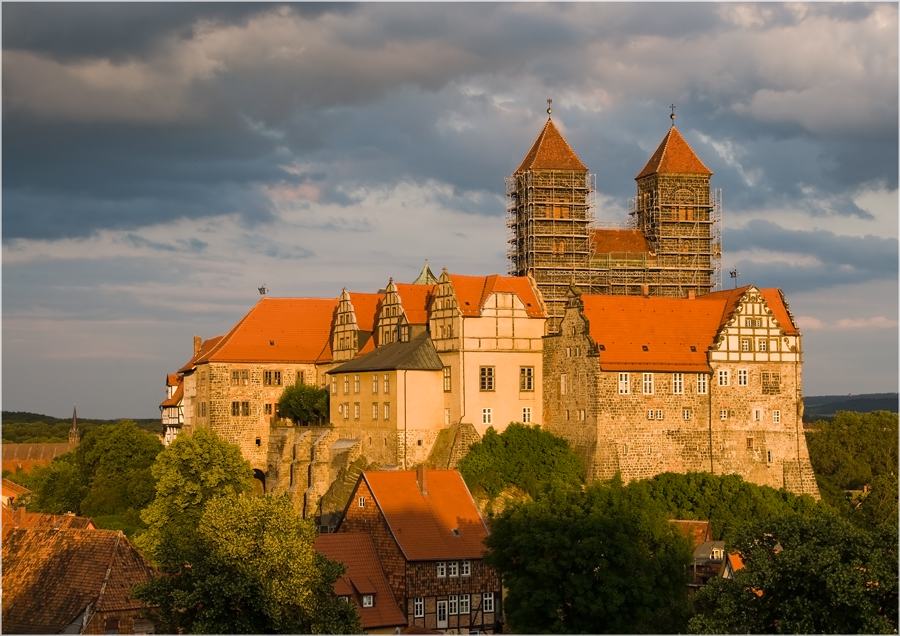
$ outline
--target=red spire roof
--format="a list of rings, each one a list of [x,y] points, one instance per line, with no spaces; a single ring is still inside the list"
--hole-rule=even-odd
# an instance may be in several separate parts
[[[549,118],[544,127],[520,166],[515,173],[519,173],[529,170],[587,170],[586,166],[580,160]]]
[[[670,174],[675,173],[712,175],[713,173],[704,165],[674,126],[672,126],[648,162],[635,179],[639,179],[652,174]]]

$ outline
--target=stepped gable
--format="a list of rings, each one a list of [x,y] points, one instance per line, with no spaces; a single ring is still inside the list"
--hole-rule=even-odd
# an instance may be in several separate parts
[[[141,609],[141,602],[130,599],[130,591],[135,584],[145,582],[156,574],[151,566],[131,545],[120,531],[102,530],[50,529],[36,530],[13,528],[6,533],[2,548],[3,574],[2,615],[3,633],[59,633],[80,619],[82,612],[104,612]]]
[[[335,374],[366,371],[401,370],[417,370],[440,371],[443,365],[431,339],[426,332],[409,341],[395,342],[378,348],[370,352],[359,356],[327,372],[329,374]]]
[[[367,353],[375,349],[375,338],[371,336],[374,331],[377,318],[381,310],[381,305],[385,297],[385,293],[373,293],[349,292],[345,290],[341,293],[346,295],[352,307],[358,331],[364,334],[368,334],[357,354]]]
[[[552,120],[548,119],[544,127],[521,164],[516,171],[516,174],[530,170],[566,170],[587,171],[587,167],[583,164],[557,129]]]
[[[707,354],[722,326],[727,322],[747,288],[704,295],[694,299],[632,296],[581,295],[585,316],[589,322],[590,337],[597,346],[604,346],[599,352],[600,368],[604,371],[648,371],[710,373]]]
[[[366,482],[396,541],[408,561],[423,561],[441,559],[482,559],[484,550],[483,540],[488,536],[488,530],[460,474],[454,470],[424,470],[427,484],[424,494],[417,483],[417,471],[392,471],[364,472],[360,478]]]
[[[635,179],[639,179],[654,174],[697,174],[710,175],[714,174],[703,163],[690,147],[675,127],[672,126],[648,162]]]
[[[395,288],[408,323],[412,325],[423,325],[428,324],[429,316],[429,309],[434,290],[437,285],[429,285],[398,283],[393,283]]]
[[[650,247],[645,237],[641,231],[636,229],[595,229],[591,231],[590,240],[593,254],[626,253],[646,254],[650,253]]]
[[[196,359],[195,364],[210,362],[326,362],[331,360],[330,338],[333,319],[338,305],[338,299],[307,298],[263,298],[208,353],[203,353]]]
[[[334,584],[334,595],[352,597],[356,599],[363,629],[368,630],[386,627],[404,626],[408,623],[394,601],[391,590],[371,538],[368,534],[355,532],[319,534],[314,543],[314,549],[331,560],[342,562],[348,570]],[[362,594],[374,594],[375,600],[371,607],[362,607],[357,597]]]
[[[494,292],[504,292],[516,294],[522,302],[529,316],[537,318],[545,318],[546,314],[528,278],[522,277],[510,277],[498,275],[484,276],[469,276],[448,274],[453,289],[461,312],[463,316],[480,316],[487,298]]]

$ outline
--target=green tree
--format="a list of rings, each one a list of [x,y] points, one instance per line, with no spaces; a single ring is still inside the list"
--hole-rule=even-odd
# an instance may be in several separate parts
[[[355,605],[342,602],[333,595],[333,585],[345,569],[340,563],[328,560],[313,549],[315,529],[311,521],[301,519],[294,511],[290,500],[283,496],[248,497],[231,494],[209,500],[195,530],[197,540],[184,555],[191,558],[180,567],[164,567],[165,575],[135,588],[135,597],[158,607],[158,619],[164,633],[304,633],[341,634],[362,632]]]
[[[326,389],[298,382],[286,387],[279,400],[277,406],[278,412],[281,416],[289,418],[296,424],[319,423],[329,417],[329,395]]]
[[[694,596],[694,614],[688,626],[692,633],[895,633],[897,629],[897,553],[898,537],[896,525],[885,524],[873,532],[868,532],[835,515],[812,517],[788,515],[756,521],[743,529],[733,547],[741,554],[744,566],[731,580],[716,578]]]
[[[512,629],[521,633],[673,633],[686,626],[688,608],[686,566],[690,560],[689,544],[668,521],[663,509],[652,500],[645,485],[635,483],[626,488],[618,481],[608,484],[595,484],[585,489],[560,485],[535,501],[512,505],[493,521],[491,534],[486,540],[486,562],[501,574],[508,593],[505,600],[506,615]]]
[[[48,466],[36,467],[31,471],[30,480],[33,493],[30,509],[53,514],[64,514],[68,512],[81,514],[81,503],[87,494],[89,487],[77,465],[76,453],[73,451],[56,457]]]
[[[481,441],[472,444],[468,453],[459,464],[459,470],[470,489],[481,488],[491,497],[496,497],[506,486],[515,485],[533,497],[553,483],[581,484],[584,465],[571,449],[567,441],[535,426],[513,422],[499,435],[493,427],[489,427]]]

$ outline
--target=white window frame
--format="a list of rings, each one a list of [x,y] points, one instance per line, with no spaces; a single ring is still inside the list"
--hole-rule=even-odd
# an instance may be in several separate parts
[[[365,507],[365,498],[364,496],[360,496],[359,498],[358,496],[358,507],[362,508]]]
[[[414,617],[418,618],[420,617],[424,617],[424,597],[414,597]]]
[[[742,339],[741,342],[741,351],[744,352],[749,352],[751,348],[750,343],[750,339]]]
[[[664,411],[661,409],[657,409],[656,412],[656,419],[659,420],[663,420],[664,418]]]
[[[691,410],[689,409],[683,409],[683,420],[688,421],[691,419]]]
[[[753,421],[757,422],[762,421],[763,413],[762,409],[756,408],[754,408],[752,412],[753,414]]]
[[[768,341],[764,339],[760,339],[758,343],[758,348],[759,352],[768,352]]]
[[[723,420],[727,420],[728,418],[728,410],[726,409],[721,409],[720,412],[720,419]]]
[[[374,595],[370,594],[363,594],[362,597],[362,607],[365,608],[374,607]]]
[[[726,369],[720,369],[717,374],[719,386],[730,386],[730,371]]]
[[[331,389],[331,393],[333,394],[337,394],[337,378],[336,376],[332,376]]]
[[[343,377],[343,394],[349,394],[349,376],[350,375],[346,374]]]
[[[683,373],[672,373],[672,384],[673,394],[684,394],[684,388]]]
[[[494,612],[494,592],[487,592],[483,593],[482,604],[482,613]]]
[[[520,367],[520,391],[526,392],[530,392],[534,390],[534,367],[528,366]]]
[[[618,394],[623,395],[630,394],[630,374],[627,372],[620,372],[618,375]]]
[[[360,392],[360,375],[355,373],[354,378],[354,393],[357,394]]]
[[[383,391],[385,395],[390,394],[390,375],[386,373],[383,376]]]
[[[703,395],[707,394],[708,390],[708,378],[707,374],[702,373],[697,375],[697,391],[698,395]]]
[[[360,403],[356,402],[358,403],[354,403],[354,419],[358,420],[360,419],[361,411],[361,407]]]
[[[495,367],[491,366],[481,366],[479,369],[479,390],[486,392],[495,391]]]
[[[460,575],[463,577],[467,577],[471,575],[471,562],[468,560],[462,560],[460,566]]]
[[[378,374],[376,373],[372,375],[372,391],[373,395],[377,395],[378,393],[378,388],[379,384],[378,379]]]
[[[383,409],[384,413],[384,420],[389,420],[390,418],[390,403],[386,402]]]
[[[470,614],[471,612],[471,599],[470,594],[460,594],[459,597],[459,612],[461,615]]]
[[[459,565],[458,561],[449,561],[447,563],[448,577],[459,577]]]
[[[526,424],[532,422],[532,407],[523,407],[522,412],[522,423]]]
[[[643,373],[642,382],[643,393],[646,395],[654,395],[654,373]]]
[[[781,415],[781,414],[780,410],[773,410],[772,415],[773,423],[780,423]]]
[[[458,615],[459,611],[459,599],[458,595],[448,595],[448,615]]]
[[[568,388],[567,373],[560,373],[560,395],[568,395]]]
[[[648,409],[647,412],[647,419],[650,420],[654,420],[655,418],[655,410],[653,409]]]
[[[446,562],[442,561],[438,561],[436,564],[436,578],[446,578]]]
[[[492,424],[492,408],[482,408],[482,424],[486,424],[488,425]]]
[[[738,369],[738,386],[748,386],[748,370],[744,369]]]

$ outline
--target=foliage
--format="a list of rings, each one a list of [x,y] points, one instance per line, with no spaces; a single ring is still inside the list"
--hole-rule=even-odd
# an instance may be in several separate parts
[[[217,496],[227,496],[250,492],[253,475],[249,463],[243,458],[239,448],[220,439],[212,429],[199,428],[189,435],[181,434],[159,454],[151,469],[152,474],[156,481],[154,498],[141,514],[141,518],[149,527],[135,540],[138,546],[148,558],[159,566],[170,565],[173,558],[179,568],[183,545],[191,541],[206,503]]]
[[[150,604],[159,605],[158,618],[163,633],[358,633],[362,631],[355,605],[343,602],[333,595],[333,584],[345,569],[340,563],[328,560],[313,549],[315,530],[311,521],[301,519],[294,511],[290,500],[283,496],[248,497],[231,494],[208,502],[196,528],[197,542],[181,555],[187,559],[182,565],[171,561],[162,570],[168,575],[134,588],[135,596]]]
[[[26,412],[16,412],[2,411],[2,418],[3,423],[2,432],[2,443],[63,443],[68,442],[68,435],[71,424],[71,418],[57,418],[45,415]],[[119,420],[107,420],[78,417],[79,432],[84,436],[92,429],[116,424]],[[157,434],[161,433],[161,423],[159,418],[153,419],[139,419],[127,420],[135,422],[140,429]]]
[[[70,512],[81,514],[81,503],[89,491],[89,484],[83,479],[83,475],[77,464],[76,452],[72,451],[56,457],[48,466],[36,466],[30,473],[31,488],[33,493],[29,509],[52,514],[63,514]]]
[[[898,537],[896,525],[885,524],[873,532],[868,532],[835,515],[812,517],[788,515],[756,521],[742,531],[734,546],[740,552],[744,565],[731,580],[715,578],[694,597],[695,616],[690,620],[689,627],[692,633],[889,633],[897,632],[897,553]]]
[[[609,484],[595,484],[585,489],[561,485],[534,501],[511,505],[494,521],[491,534],[486,540],[486,562],[500,573],[508,593],[505,599],[506,615],[512,629],[519,633],[673,633],[686,626],[688,602],[685,565],[691,560],[688,541],[669,523],[664,510],[649,497],[648,489],[640,484],[623,487],[620,480]]]
[[[832,512],[808,495],[798,496],[783,489],[778,490],[744,481],[739,475],[719,475],[703,472],[682,474],[676,473],[662,473],[646,481],[650,497],[664,506],[671,518],[684,519],[709,520],[713,527],[713,535],[716,539],[730,541],[735,532],[752,520],[791,513],[813,516]]]
[[[278,413],[282,416],[289,418],[296,424],[316,423],[328,418],[329,412],[329,395],[326,389],[298,382],[285,388],[277,404]]]
[[[570,448],[567,441],[535,426],[512,422],[500,435],[492,426],[486,431],[482,440],[471,445],[469,452],[460,462],[458,468],[470,489],[481,488],[491,497],[496,497],[506,486],[515,485],[533,497],[553,483],[581,484],[583,469],[581,461]]]

